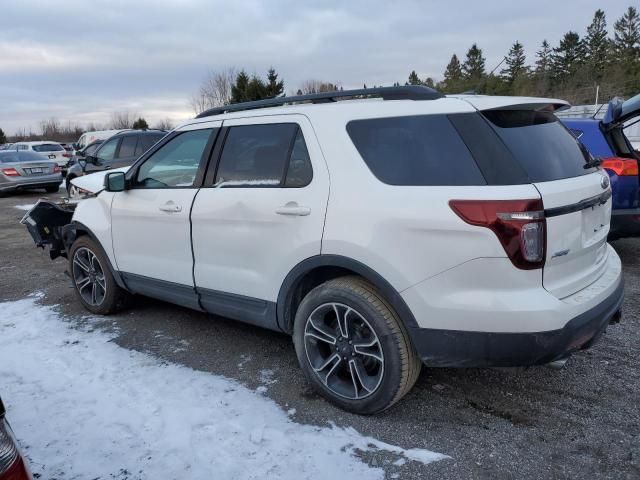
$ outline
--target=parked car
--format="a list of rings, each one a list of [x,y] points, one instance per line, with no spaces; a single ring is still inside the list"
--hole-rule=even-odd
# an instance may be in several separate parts
[[[122,308],[128,295],[141,294],[291,334],[299,363],[308,380],[319,393],[345,410],[363,414],[379,413],[401,399],[415,383],[423,363],[432,367],[527,366],[565,360],[574,351],[591,346],[611,321],[619,320],[623,293],[620,258],[606,242],[611,208],[609,180],[552,112],[567,105],[564,101],[536,98],[473,96],[446,97],[429,88],[408,86],[325,93],[238,104],[212,109],[170,133],[125,171],[102,172],[73,180],[77,186],[102,184],[104,189],[72,206],[41,202],[22,219],[38,245],[51,245],[51,257],[67,257],[78,300],[93,314],[110,314]]]
[[[0,397],[0,480],[32,480],[32,476],[25,460],[20,451],[10,426],[6,418],[6,413],[4,405]]]
[[[93,156],[98,147],[105,141],[103,140],[96,140],[85,147],[81,150],[75,152],[73,156],[69,161],[66,168],[69,168],[77,163],[78,159],[82,158],[83,160],[87,156]]]
[[[22,150],[7,150],[5,151],[0,151],[0,192],[4,192],[29,189],[36,189],[43,188],[49,193],[53,193],[57,192],[62,181],[61,167],[55,161],[47,160],[40,155],[32,151]]]
[[[66,177],[66,185],[68,193],[72,195],[72,187],[71,180],[77,177],[96,172],[133,164],[138,157],[164,136],[166,132],[159,130],[130,130],[116,134],[96,147],[93,153],[84,152],[84,156],[79,158],[69,167]]]
[[[56,162],[61,167],[65,168],[72,154],[66,151],[59,143],[47,141],[31,141],[29,142],[18,142],[13,145],[13,149],[20,151],[31,151]]]
[[[613,194],[611,226],[609,237],[612,240],[623,237],[640,236],[640,187],[638,161],[640,157],[626,136],[623,129],[625,123],[640,116],[640,94],[626,101],[616,98],[609,103],[607,112],[602,120],[590,118],[565,118],[561,120],[586,147],[593,156],[601,160],[602,166],[609,175]]]
[[[86,132],[82,134],[74,146],[76,150],[81,150],[90,144],[97,140],[106,140],[114,135],[131,129],[111,129],[113,130],[92,131]]]
[[[5,150],[9,150],[14,145],[11,143],[8,143],[0,145],[0,151]]]

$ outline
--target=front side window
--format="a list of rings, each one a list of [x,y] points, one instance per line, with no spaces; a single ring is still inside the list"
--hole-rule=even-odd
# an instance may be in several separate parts
[[[307,185],[311,180],[311,165],[303,135],[296,123],[251,125],[231,127],[228,133],[221,156],[215,180],[215,186],[224,187],[272,187],[285,186],[298,187]]]
[[[119,142],[120,142],[120,138],[116,138],[106,142],[97,150],[96,155],[100,160],[108,161],[113,159]]]
[[[211,133],[213,129],[205,129],[184,132],[173,138],[154,153],[140,166],[134,186],[138,188],[170,188],[189,187],[193,186],[201,160]]]

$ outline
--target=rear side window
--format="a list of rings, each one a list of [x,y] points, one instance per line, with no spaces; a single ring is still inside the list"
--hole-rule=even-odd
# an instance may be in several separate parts
[[[215,181],[216,186],[238,187],[276,187],[280,186],[295,187],[306,186],[312,179],[311,165],[304,138],[297,124],[272,124],[237,126],[230,128],[221,155]]]
[[[134,135],[130,135],[123,138],[119,150],[118,157],[121,158],[134,157],[135,153],[136,145],[138,140],[138,136]]]
[[[580,176],[593,172],[595,168],[584,169],[584,164],[591,159],[588,151],[558,119],[553,113],[528,110],[492,110],[482,112],[483,116],[489,121],[493,129],[513,156],[527,174],[531,182],[543,182]]]
[[[486,185],[486,181],[468,149],[447,117],[443,115],[424,115],[360,120],[351,121],[347,125],[347,131],[355,146],[369,168],[378,179],[386,184],[404,186],[433,186]]]
[[[39,152],[47,152],[64,151],[64,149],[61,145],[55,144],[45,144],[41,145],[35,145],[32,147],[34,151]]]
[[[145,135],[140,135],[135,153],[136,158],[141,155],[148,150],[164,136],[164,134],[160,134],[156,135],[147,134]]]

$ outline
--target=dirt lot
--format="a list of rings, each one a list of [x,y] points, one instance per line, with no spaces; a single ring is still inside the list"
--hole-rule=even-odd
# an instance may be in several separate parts
[[[361,417],[348,414],[329,405],[307,387],[298,368],[291,340],[285,336],[140,297],[131,309],[105,321],[104,328],[118,330],[117,343],[123,347],[152,353],[162,359],[238,380],[251,388],[266,386],[268,395],[284,408],[296,408],[295,421],[325,426],[330,420],[341,426],[350,426],[365,434],[406,448],[419,447],[447,454],[452,459],[425,465],[409,462],[401,466],[395,465],[384,455],[368,454],[362,461],[385,468],[388,478],[528,478],[585,478],[640,479],[640,365],[640,331],[638,292],[640,285],[640,240],[628,239],[613,243],[624,264],[626,287],[623,322],[612,327],[593,349],[574,355],[562,371],[544,367],[529,369],[425,369],[413,391],[393,409],[375,417]],[[19,299],[35,291],[45,292],[44,303],[57,305],[74,322],[87,314],[75,300],[68,278],[63,274],[67,264],[61,259],[51,263],[46,252],[35,249],[26,229],[17,223],[24,213],[14,206],[34,203],[41,193],[24,193],[0,199],[0,301]]]

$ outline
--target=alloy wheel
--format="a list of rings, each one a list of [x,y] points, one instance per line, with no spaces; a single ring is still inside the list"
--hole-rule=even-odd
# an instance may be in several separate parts
[[[73,277],[76,288],[84,301],[88,304],[94,306],[98,306],[102,304],[106,295],[106,281],[103,269],[97,257],[92,251],[85,247],[81,247],[75,251],[73,259]]]
[[[384,373],[384,357],[380,341],[376,333],[364,316],[351,307],[340,303],[325,303],[316,308],[307,318],[304,334],[304,345],[308,361],[319,380],[333,393],[341,397],[353,400],[363,399],[374,393],[381,384]]]

